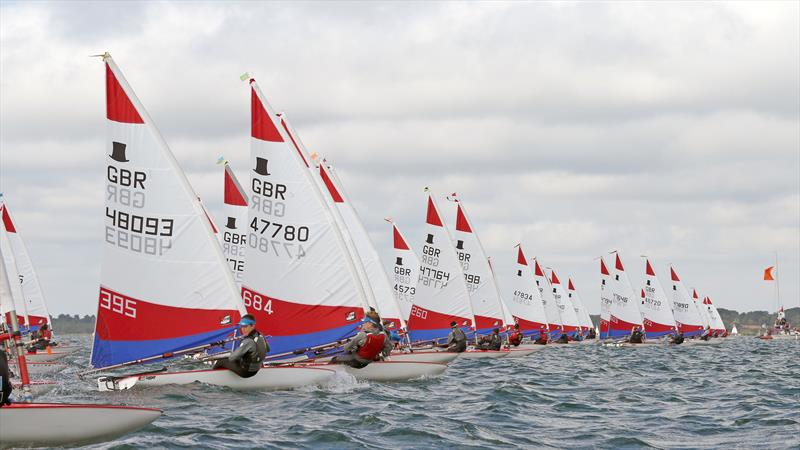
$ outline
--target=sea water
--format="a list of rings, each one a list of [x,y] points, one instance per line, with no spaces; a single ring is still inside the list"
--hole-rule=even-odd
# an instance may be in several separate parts
[[[75,374],[87,367],[90,348],[89,336],[63,336],[61,340],[73,342],[82,349],[66,358],[69,368],[56,376],[60,386],[37,401],[114,403],[162,408],[165,415],[146,428],[110,443],[90,447],[94,448],[484,448],[800,448],[800,341],[763,341],[748,337],[727,338],[717,345],[648,346],[611,348],[592,344],[551,346],[523,358],[455,360],[442,377],[394,383],[358,382],[343,375],[329,385],[277,392],[239,392],[200,384],[97,393],[95,379],[79,380]]]

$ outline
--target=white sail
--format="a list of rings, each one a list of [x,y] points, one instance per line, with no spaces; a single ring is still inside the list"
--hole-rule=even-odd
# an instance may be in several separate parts
[[[610,317],[613,294],[610,284],[610,273],[607,268],[602,257],[600,259],[600,273],[601,277],[600,294],[600,308],[601,312],[600,317],[600,323],[598,329],[598,334],[600,339],[605,339],[608,337],[610,322]]]
[[[645,284],[642,289],[642,298],[640,308],[643,318],[643,322],[647,338],[657,338],[668,334],[672,334],[678,329],[673,315],[671,302],[667,298],[666,294],[648,259],[645,259]]]
[[[590,328],[594,328],[591,318],[571,278],[568,278],[568,296],[573,305],[580,324],[584,331],[588,331]]]
[[[454,193],[449,199],[456,202],[456,210],[454,238],[455,247],[469,293],[472,310],[474,314],[476,331],[480,334],[489,334],[492,329],[504,326],[504,320],[499,291],[491,271],[488,260],[479,238],[473,230],[473,226],[468,217],[462,202],[456,199]]]
[[[274,354],[335,342],[354,334],[368,304],[366,297],[341,233],[321,191],[312,177],[309,161],[265,98],[255,81],[251,79],[251,176],[249,184],[248,247],[246,253],[246,269],[242,289],[243,297],[250,313],[255,315],[260,326],[270,334],[270,345]]]
[[[3,319],[7,325],[11,326],[11,318],[6,314],[12,310],[22,312],[23,316],[17,316],[20,322],[28,323],[28,316],[25,310],[25,303],[19,279],[20,275],[13,254],[10,241],[5,227],[0,227],[0,252],[2,256],[5,275],[8,281],[7,303],[4,308],[3,313]]]
[[[450,234],[442,220],[433,194],[428,195],[425,231],[425,238],[421,246],[420,273],[415,297],[408,324],[409,333],[412,341],[425,341],[443,338],[449,333],[451,321],[468,330],[474,326],[474,318],[464,277]]]
[[[568,334],[577,334],[580,330],[580,323],[573,305],[569,299],[562,284],[556,274],[555,270],[551,269],[550,278],[551,288],[555,302],[558,307],[564,332]]]
[[[394,285],[393,290],[403,318],[407,323],[413,305],[419,278],[420,261],[413,249],[409,246],[407,241],[393,220],[387,219],[392,226],[394,260],[392,272]]]
[[[345,226],[351,235],[357,252],[361,260],[368,283],[374,297],[377,308],[386,328],[393,329],[405,328],[407,316],[402,314],[386,271],[368,232],[347,193],[336,171],[329,162],[322,160],[319,169],[319,173],[323,182],[335,200],[334,204],[344,221]]]
[[[245,270],[248,222],[248,211],[247,194],[239,182],[229,163],[225,160],[223,174],[223,185],[224,193],[223,200],[222,219],[220,223],[224,224],[219,235],[224,255],[231,270],[237,287],[241,288]]]
[[[43,292],[33,265],[24,242],[12,219],[8,204],[0,193],[0,209],[2,209],[2,226],[6,231],[15,263],[19,276],[19,282],[27,318],[26,325],[36,327],[47,324],[52,328],[52,324]]]
[[[711,329],[715,332],[716,335],[720,335],[726,331],[726,328],[722,319],[716,307],[712,302],[710,297],[705,297],[704,303],[707,307],[708,313],[709,311],[710,325]]]
[[[711,327],[711,319],[707,308],[700,299],[696,290],[693,288],[692,300],[702,320],[704,329]]]
[[[554,298],[550,281],[539,264],[538,260],[534,259],[534,280],[539,290],[547,320],[550,333],[553,338],[558,338],[564,330],[559,308]]]
[[[689,337],[701,334],[705,327],[702,316],[690,294],[678,276],[673,267],[670,267],[671,280],[672,284],[672,304],[673,312],[678,329],[684,336]]]
[[[643,328],[641,314],[637,304],[640,297],[634,293],[632,286],[622,263],[619,253],[615,253],[616,261],[613,271],[613,276],[609,279],[611,288],[612,300],[610,315],[610,337],[619,337],[629,335],[634,327]]]
[[[244,313],[244,306],[215,235],[213,224],[169,148],[112,58],[105,54],[108,141],[105,156],[106,167],[104,244],[94,345],[91,360],[93,366],[100,367],[129,362],[219,340],[232,331],[239,315]]]
[[[516,323],[520,325],[520,330],[523,334],[537,336],[543,330],[548,331],[548,320],[545,312],[540,290],[536,284],[532,270],[526,259],[521,245],[518,245],[517,259],[510,285],[510,295],[504,297],[508,299],[507,306]]]

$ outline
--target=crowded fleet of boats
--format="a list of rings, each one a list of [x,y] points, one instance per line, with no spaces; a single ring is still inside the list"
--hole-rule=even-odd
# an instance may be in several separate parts
[[[241,185],[231,165],[221,157],[224,195],[223,220],[214,222],[166,143],[111,56],[105,53],[107,140],[103,250],[96,320],[90,364],[81,377],[98,374],[98,390],[111,391],[198,382],[242,390],[273,390],[328,383],[339,375],[374,381],[398,381],[441,375],[454,359],[520,357],[557,345],[595,342],[609,346],[721,342],[728,333],[713,302],[686,288],[672,266],[668,285],[662,285],[649,259],[643,261],[644,286],[633,287],[619,251],[599,260],[601,322],[595,326],[574,282],[516,247],[516,260],[504,291],[462,199],[454,193],[441,198],[428,188],[423,239],[410,241],[390,218],[394,262],[386,269],[334,166],[318,153],[309,152],[286,116],[272,108],[253,77],[243,76],[250,89],[251,126],[249,180]],[[57,341],[35,271],[4,198],[2,204],[0,309],[5,317],[3,343],[11,358],[9,367],[19,378],[17,402],[0,409],[0,431],[11,442],[46,445],[105,440],[147,425],[162,413],[155,409],[104,405],[28,404],[33,391],[45,392],[48,383],[31,381],[32,376],[55,374],[67,366],[57,361],[73,350]],[[63,424],[45,435],[37,434],[43,421]]]

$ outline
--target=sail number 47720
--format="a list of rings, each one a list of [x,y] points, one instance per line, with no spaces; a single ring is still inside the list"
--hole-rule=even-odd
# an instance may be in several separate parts
[[[252,292],[248,290],[243,290],[242,295],[243,300],[245,305],[250,311],[251,307],[253,310],[265,312],[270,315],[273,314],[272,305],[272,299],[268,298],[265,299],[262,295]]]

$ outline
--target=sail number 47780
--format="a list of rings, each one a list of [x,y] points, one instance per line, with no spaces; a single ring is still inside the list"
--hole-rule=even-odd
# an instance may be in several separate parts
[[[265,312],[270,315],[273,314],[272,305],[272,299],[268,298],[264,300],[264,297],[260,295],[247,290],[243,290],[242,295],[243,300],[248,310],[252,309],[257,311],[261,311]]]

